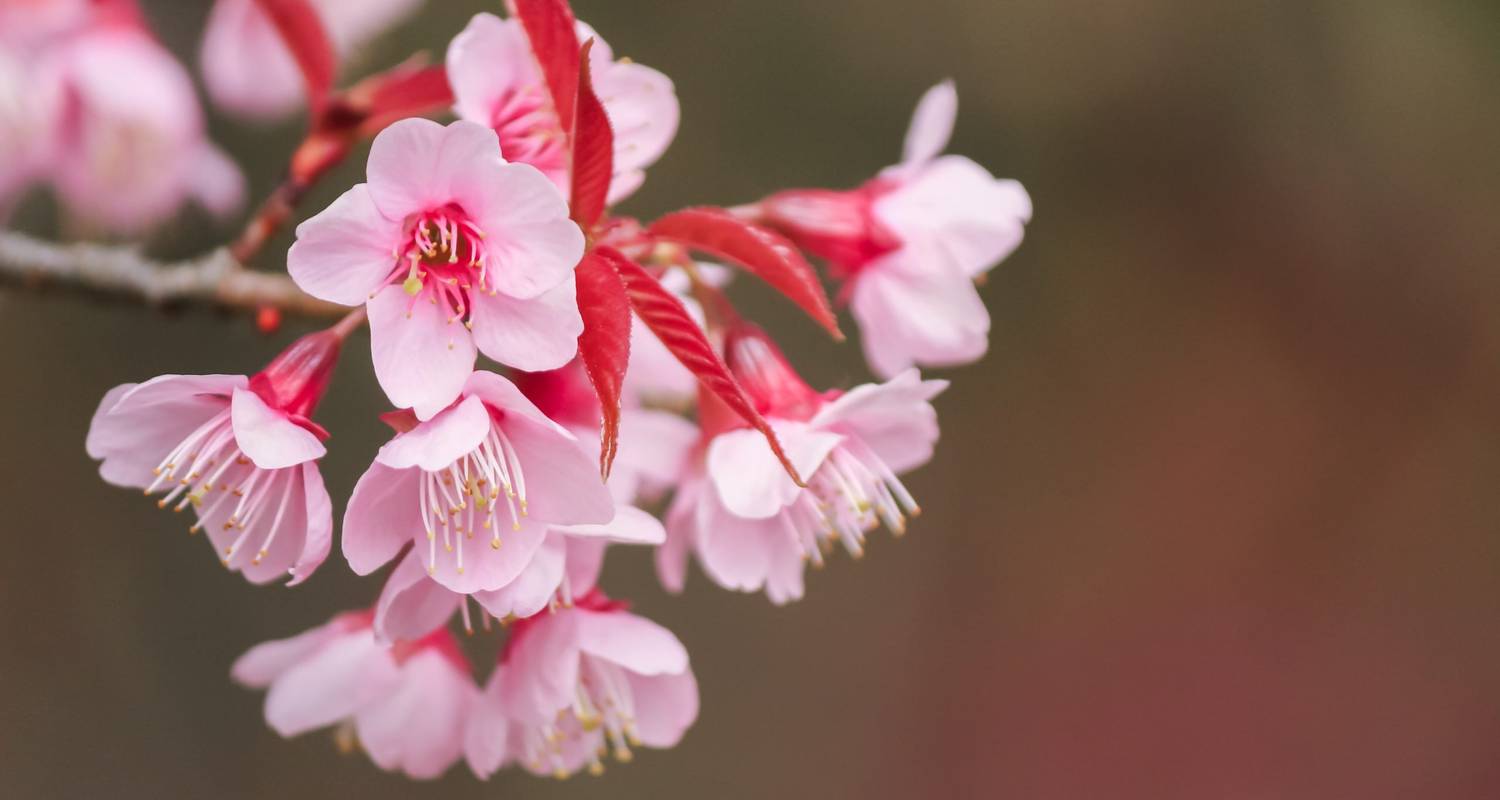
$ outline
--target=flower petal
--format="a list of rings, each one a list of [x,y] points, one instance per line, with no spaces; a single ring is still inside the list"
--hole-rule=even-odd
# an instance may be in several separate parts
[[[446,126],[421,118],[407,118],[390,125],[377,135],[372,144],[367,169],[371,196],[376,206],[387,219],[402,221],[410,215],[440,208],[455,200],[453,188],[455,181],[468,181],[470,173],[488,162],[492,165],[502,160],[498,140],[488,127],[460,119]]]
[[[409,431],[399,434],[380,449],[375,459],[380,463],[395,469],[418,468],[430,472],[441,470],[478,448],[490,430],[491,419],[482,399],[476,396],[470,395],[457,404],[447,408]]]
[[[231,676],[236,682],[251,688],[265,688],[291,667],[305,660],[324,645],[340,634],[339,626],[327,624],[309,630],[290,638],[270,641],[256,645],[237,659],[231,669]]]
[[[578,646],[583,652],[616,664],[631,672],[643,675],[680,674],[688,669],[688,654],[678,638],[665,628],[643,617],[620,611],[606,612],[580,611],[576,611]]]
[[[627,672],[626,679],[631,691],[635,717],[637,738],[648,747],[669,748],[678,744],[688,728],[695,722],[699,709],[699,693],[694,673],[689,669],[677,674],[646,676]]]
[[[632,506],[621,505],[615,507],[615,516],[610,522],[599,524],[553,526],[552,530],[564,536],[597,539],[628,544],[660,544],[665,541],[666,535],[662,523],[649,513]]]
[[[771,517],[792,502],[802,490],[790,477],[760,432],[750,429],[741,429],[718,435],[709,445],[707,460],[708,470],[720,498],[731,513],[742,517],[760,519]],[[842,439],[839,434],[815,429],[804,423],[774,420],[773,427],[790,459],[801,475],[810,477]]]
[[[548,536],[535,551],[528,564],[514,579],[499,589],[474,593],[474,598],[488,613],[500,619],[509,617],[522,618],[530,617],[546,608],[561,584],[564,574],[566,547],[561,537]]]
[[[419,554],[414,550],[405,557],[387,580],[377,601],[373,627],[377,640],[387,645],[398,640],[417,640],[441,627],[457,612],[461,597],[430,578]]]
[[[560,285],[532,299],[520,300],[503,293],[489,294],[478,292],[472,294],[473,311],[471,319],[475,345],[488,357],[505,365],[527,371],[541,371],[559,368],[568,363],[577,352],[577,340],[584,326],[577,304],[575,280],[570,273]]]
[[[903,154],[903,165],[920,165],[938,156],[946,147],[951,137],[956,118],[958,99],[954,83],[949,80],[938,84],[927,91],[919,101],[905,139]]]
[[[353,571],[359,575],[368,575],[395,557],[404,545],[414,540],[424,527],[419,508],[418,480],[421,474],[415,470],[396,470],[375,461],[358,481],[349,500],[342,526],[342,550]]]
[[[531,517],[539,521],[554,524],[586,524],[607,522],[614,517],[613,499],[599,474],[596,455],[585,451],[576,438],[556,425],[544,426],[526,417],[507,415],[499,423],[516,451],[524,478],[528,510]]]
[[[249,382],[244,376],[217,375],[201,376],[164,375],[140,384],[126,384],[113,388],[105,395],[92,420],[85,443],[89,457],[103,461],[99,471],[104,480],[118,486],[146,488],[155,478],[151,470],[194,430],[228,408],[230,393]]]
[[[916,369],[907,369],[886,383],[860,385],[822,407],[810,422],[816,427],[847,431],[873,450],[884,463],[898,474],[907,471],[929,461],[939,434],[936,414],[930,402],[933,398],[947,388],[949,382],[940,380],[922,381]]]
[[[344,305],[354,306],[366,302],[371,294],[387,282],[398,264],[394,252],[401,241],[401,222],[383,217],[374,204],[368,184],[358,184],[348,190],[322,211],[298,225],[295,240],[287,254],[287,269],[294,282],[304,291],[317,298]]]
[[[541,77],[520,24],[514,20],[504,20],[491,13],[479,13],[474,16],[463,30],[450,43],[446,56],[446,71],[455,96],[455,112],[459,117],[484,125],[492,125],[498,105],[505,99],[527,86],[540,84]]]
[[[471,769],[482,779],[487,779],[507,763],[510,723],[499,687],[510,667],[502,663],[495,668],[469,719],[465,735],[465,758]]]
[[[351,718],[360,709],[394,689],[399,678],[398,669],[386,649],[377,644],[368,631],[335,638],[307,659],[293,666],[275,680],[266,696],[265,713],[268,724],[285,738]]]
[[[501,292],[519,299],[533,298],[562,284],[582,258],[585,244],[583,233],[568,216],[567,202],[552,181],[534,167],[524,164],[508,164],[487,173],[483,183],[471,178],[465,189],[465,208],[476,220],[486,235],[485,243],[491,284]]]
[[[469,676],[458,672],[453,663],[437,650],[429,648],[415,653],[401,667],[401,678],[391,692],[358,711],[354,719],[360,743],[376,764],[386,770],[401,770],[414,779],[432,779],[442,775],[462,754],[469,707],[478,692]]]
[[[232,396],[232,422],[237,446],[261,469],[279,469],[318,459],[326,454],[326,448],[312,432],[293,422],[284,414],[271,408],[255,393],[246,389],[236,389]]]
[[[909,247],[887,257],[893,262],[877,261],[867,268],[854,283],[851,310],[860,326],[863,349],[874,372],[886,379],[916,364],[926,366],[955,366],[973,362],[984,355],[988,347],[989,315],[970,278],[953,267],[933,266],[924,272],[893,261],[922,258]]]
[[[422,296],[411,298],[398,286],[387,286],[369,302],[372,356],[377,379],[393,405],[399,408],[412,408],[420,420],[428,420],[456,399],[473,368],[476,353],[472,337],[467,329],[447,316],[445,311]]]

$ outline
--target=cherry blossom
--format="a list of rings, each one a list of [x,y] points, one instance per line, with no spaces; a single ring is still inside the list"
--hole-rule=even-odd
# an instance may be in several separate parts
[[[817,394],[802,381],[761,333],[738,336],[731,346],[737,373],[756,397],[799,473],[808,477],[806,489],[795,484],[758,432],[739,426],[716,431],[684,477],[666,520],[668,542],[658,551],[657,568],[664,586],[678,592],[684,585],[687,553],[694,552],[710,578],[723,587],[743,591],[763,590],[777,604],[799,599],[804,593],[803,568],[806,561],[822,565],[826,549],[839,544],[857,557],[863,553],[866,532],[882,524],[894,533],[904,533],[907,517],[919,513],[918,505],[898,476],[929,461],[938,435],[937,417],[929,401],[947,387],[947,381],[923,380],[911,369],[884,383],[859,386],[845,393]]]
[[[315,297],[346,305],[368,304],[376,377],[392,402],[426,420],[448,406],[458,395],[473,368],[477,351],[519,369],[538,370],[560,367],[574,356],[581,327],[572,270],[583,253],[583,237],[556,188],[532,166],[504,162],[492,132],[462,120],[446,126],[420,119],[406,119],[387,128],[374,141],[368,163],[368,183],[356,185],[324,211],[301,224],[288,257],[288,271],[302,289]]]
[[[210,13],[200,52],[200,63],[207,89],[216,104],[242,117],[272,119],[290,114],[306,102],[303,80],[293,57],[274,26],[255,0],[217,0]],[[309,0],[337,53],[345,59],[374,37],[418,10],[424,0]]]
[[[542,545],[550,525],[608,524],[615,516],[614,502],[598,474],[595,461],[568,431],[542,414],[511,382],[493,373],[476,372],[464,383],[459,401],[424,422],[417,422],[386,444],[353,490],[343,524],[343,551],[355,573],[366,575],[394,558],[410,542],[433,578],[452,591],[464,594],[502,589],[520,576]]]
[[[950,366],[974,362],[987,351],[990,320],[973,282],[1019,247],[1032,211],[1030,197],[1017,181],[995,179],[985,168],[962,156],[940,156],[952,133],[958,97],[951,81],[932,88],[920,101],[907,135],[902,162],[853,191],[795,190],[771,196],[754,211],[813,253],[825,257],[847,282],[843,292],[861,329],[866,358],[875,372],[887,379],[912,366]]]
[[[468,718],[479,694],[466,661],[451,633],[441,630],[421,639],[388,647],[375,641],[369,611],[338,615],[328,623],[291,638],[263,643],[246,652],[231,668],[234,679],[248,688],[267,689],[265,721],[282,736],[291,737],[319,728],[339,725],[340,738],[351,746],[357,741],[381,769],[403,772],[415,779],[438,778],[461,757]]]
[[[225,566],[260,584],[291,574],[291,586],[305,581],[329,554],[332,531],[331,503],[316,463],[325,453],[326,432],[308,418],[321,396],[338,351],[339,339],[331,330],[301,338],[258,375],[164,375],[139,384],[123,384],[107,392],[91,423],[86,445],[90,457],[101,460],[100,474],[108,483],[161,495],[156,505],[179,512],[192,508],[198,520],[189,531],[205,530]]]
[[[653,622],[627,612],[623,606],[593,592],[570,608],[516,622],[500,663],[492,675],[469,722],[464,752],[472,770],[486,778],[506,764],[515,763],[534,773],[562,778],[585,768],[597,775],[603,771],[603,758],[611,752],[619,762],[633,759],[632,747],[668,748],[676,745],[698,714],[698,690],[685,648],[673,634]]]
[[[503,155],[509,160],[532,164],[552,179],[565,195],[570,191],[570,156],[566,137],[550,100],[545,83],[520,22],[480,12],[452,42],[447,53],[448,75],[456,97],[455,112],[460,117],[492,128],[499,138]],[[581,21],[577,26],[579,43],[594,39],[590,56],[593,84],[609,116],[614,135],[614,173],[607,199],[610,205],[621,201],[637,190],[645,180],[645,170],[663,155],[676,135],[680,111],[672,82],[658,71],[627,60],[616,60],[610,47]]]

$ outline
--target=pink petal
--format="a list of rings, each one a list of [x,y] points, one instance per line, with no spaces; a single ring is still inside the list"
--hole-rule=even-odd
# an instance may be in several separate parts
[[[273,118],[290,114],[302,103],[305,95],[301,76],[295,63],[276,30],[254,0],[216,0],[209,15],[200,52],[200,65],[208,93],[216,104],[239,115],[256,118]]]
[[[629,196],[640,183],[630,179],[621,182],[620,177],[636,173],[653,164],[665,153],[677,133],[680,117],[680,109],[672,81],[657,70],[635,63],[618,63],[596,73],[595,87],[606,108],[615,136],[614,165],[617,176],[610,190],[609,203],[613,204]]]
[[[708,448],[707,467],[720,499],[731,513],[747,518],[762,519],[773,516],[796,499],[802,489],[796,485],[771,450],[763,434],[751,429],[740,429],[716,436]],[[801,475],[810,477],[842,439],[838,434],[815,429],[804,423],[773,419],[772,424],[788,456]]]
[[[237,445],[261,469],[277,469],[315,460],[326,454],[326,448],[311,431],[293,422],[283,413],[270,408],[257,394],[246,389],[236,389],[232,397],[232,422]]]
[[[441,775],[461,757],[469,707],[478,693],[470,677],[457,671],[454,664],[439,652],[429,648],[414,654],[401,666],[401,678],[391,692],[358,711],[355,717],[356,730],[361,744],[376,764],[386,770],[401,770],[414,779],[432,779]]]
[[[396,470],[376,462],[365,472],[356,485],[348,503],[342,526],[342,550],[353,571],[359,575],[368,575],[395,557],[403,546],[410,542],[424,530],[418,503],[419,498],[418,483],[420,473],[415,470]]]
[[[567,202],[552,181],[535,168],[525,164],[507,164],[497,169],[484,171],[481,183],[479,170],[473,170],[468,182],[463,184],[465,208],[486,233],[485,243],[492,285],[501,292],[518,299],[534,298],[560,285],[569,278],[582,257],[585,243],[582,231],[568,217]]]
[[[962,156],[945,156],[914,173],[899,190],[884,195],[874,204],[873,213],[903,241],[923,249],[924,257],[954,265],[970,278],[989,270],[1019,247],[1032,214],[1032,201],[1018,182],[996,179],[981,166]]]
[[[213,215],[222,219],[230,216],[239,210],[244,201],[246,189],[245,179],[238,166],[226,153],[204,140],[193,155],[186,157],[189,165],[185,175],[187,194]]]
[[[340,636],[279,676],[272,685],[266,699],[265,713],[268,724],[285,738],[351,718],[359,710],[394,689],[399,679],[399,671],[386,649],[377,644],[368,630],[357,634]]]
[[[685,470],[688,458],[697,444],[700,434],[697,426],[680,416],[667,412],[644,409],[626,409],[621,417],[618,453],[614,467],[616,480],[628,473],[638,481],[640,491],[649,497],[654,497],[677,483]]]
[[[666,590],[675,594],[684,591],[689,550],[698,539],[698,525],[700,506],[712,491],[707,481],[702,479],[691,479],[684,482],[674,498],[665,519],[666,541],[656,549],[654,561],[658,578]]]
[[[516,385],[504,377],[493,372],[478,370],[470,376],[464,387],[464,394],[478,396],[491,408],[502,412],[506,415],[517,415],[568,436],[566,430],[552,420],[524,395]]]
[[[927,366],[955,366],[973,362],[984,355],[988,347],[989,315],[970,278],[953,267],[930,265],[925,270],[910,263],[922,259],[910,246],[868,266],[855,282],[850,308],[860,326],[863,349],[874,372],[886,379],[916,364]]]
[[[377,640],[387,644],[399,640],[415,641],[441,627],[457,612],[461,597],[430,578],[420,555],[414,550],[404,558],[388,579],[377,602],[373,626]]]
[[[511,717],[522,722],[540,724],[553,722],[558,711],[571,706],[575,700],[579,671],[579,654],[577,638],[577,612],[568,610],[540,618],[527,632],[519,644],[512,648],[507,658],[508,674],[498,690]]]
[[[413,299],[399,286],[387,286],[368,303],[372,354],[377,379],[393,405],[399,408],[411,408],[421,420],[429,419],[453,402],[458,396],[474,365],[476,353],[472,337],[465,327],[449,317],[444,309],[428,301],[425,295]]]
[[[466,27],[450,43],[446,58],[447,73],[455,96],[455,112],[459,117],[484,125],[491,125],[499,103],[509,95],[528,87],[541,85],[541,78],[519,22],[503,20],[491,13],[479,13],[474,16]]]
[[[395,250],[401,241],[401,222],[383,217],[375,207],[368,184],[357,184],[339,197],[326,209],[298,225],[295,240],[287,255],[287,270],[302,291],[330,302],[353,306],[366,302],[370,294],[386,284],[396,266]]]
[[[290,638],[265,642],[255,646],[238,658],[231,669],[231,676],[236,682],[251,688],[265,688],[291,667],[309,658],[312,654],[341,633],[337,625],[327,624],[309,630]]]
[[[100,473],[104,480],[118,486],[145,488],[156,478],[151,471],[185,438],[197,428],[228,407],[228,396],[232,391],[247,384],[247,377],[225,375],[190,376],[167,375],[154,378],[142,384],[124,384],[109,391],[94,414],[84,447],[91,458],[101,460]]]
[[[507,763],[510,722],[500,690],[500,684],[509,668],[502,663],[496,667],[470,716],[465,737],[465,756],[470,768],[482,779],[487,779]]]
[[[456,405],[446,408],[431,419],[404,433],[399,434],[380,449],[376,457],[378,462],[394,469],[418,468],[430,472],[439,471],[478,448],[491,429],[491,419],[482,399],[471,394]]]
[[[502,620],[508,617],[523,618],[530,617],[546,608],[561,584],[564,574],[566,547],[561,537],[548,536],[535,551],[523,570],[512,580],[498,590],[474,592],[474,599],[490,614]]]
[[[410,215],[439,208],[455,200],[454,181],[468,182],[471,172],[488,169],[501,161],[498,139],[488,127],[462,120],[444,126],[423,118],[407,118],[385,128],[372,143],[367,169],[371,197],[383,216],[400,222]]]
[[[435,581],[455,592],[466,594],[501,589],[518,578],[532,561],[546,536],[546,527],[537,520],[522,518],[518,527],[506,526],[504,515],[497,515],[494,524],[498,530],[480,530],[474,537],[454,536],[455,553],[445,552],[442,530],[437,533],[435,564],[428,562],[434,569],[429,573]],[[425,540],[415,550],[424,559],[429,558]],[[497,532],[502,544],[498,549],[492,546],[492,537]],[[462,571],[458,566],[457,550],[462,547]],[[453,518],[456,523],[465,520],[463,512]]]
[[[930,401],[948,387],[948,382],[940,380],[923,381],[916,370],[909,368],[885,383],[858,386],[823,407],[811,421],[812,426],[848,432],[873,450],[878,457],[895,472],[905,472],[929,461],[939,434],[936,415]]]
[[[565,577],[568,582],[569,592],[575,597],[583,595],[596,586],[601,572],[608,543],[602,540],[565,537]]]
[[[716,498],[707,498],[700,504],[696,529],[696,551],[703,569],[714,582],[725,588],[740,591],[758,591],[764,586],[771,569],[773,557],[778,551],[779,539],[795,545],[796,535],[782,513],[763,519],[748,519],[731,514]]]
[[[662,523],[649,513],[632,506],[621,505],[615,508],[615,516],[610,522],[599,524],[552,526],[554,532],[571,537],[591,538],[627,544],[659,544],[665,541],[666,535]]]
[[[766,594],[773,604],[781,605],[801,599],[804,595],[804,581],[805,561],[803,551],[793,538],[785,535],[776,535],[765,538],[767,550],[769,557],[765,582]]]
[[[646,676],[627,673],[626,678],[631,691],[635,712],[636,734],[644,745],[656,748],[669,748],[677,745],[688,728],[695,722],[699,709],[699,693],[694,673],[689,669],[677,674]]]
[[[923,164],[938,156],[946,147],[951,137],[957,114],[958,97],[953,82],[949,79],[933,87],[926,92],[919,102],[907,133],[903,150],[903,165],[911,166]]]
[[[289,570],[292,580],[288,582],[287,587],[295,586],[307,580],[330,553],[333,526],[331,501],[317,465],[309,463],[302,465],[306,528],[301,551],[296,561]]]
[[[555,425],[545,426],[522,416],[505,416],[500,424],[516,451],[524,478],[529,515],[539,521],[559,525],[602,523],[614,518],[613,500],[599,473],[596,453],[588,453],[571,434]]]
[[[575,281],[570,272],[563,283],[535,298],[522,301],[500,292],[493,295],[477,292],[472,295],[473,305],[472,324],[474,341],[480,352],[500,363],[525,371],[541,371],[559,368],[567,364],[577,352],[577,340],[583,329],[583,322],[577,305]]]
[[[616,664],[629,671],[643,675],[680,674],[688,669],[688,653],[676,636],[658,624],[642,617],[625,612],[598,612],[577,610],[577,644],[583,652]]]

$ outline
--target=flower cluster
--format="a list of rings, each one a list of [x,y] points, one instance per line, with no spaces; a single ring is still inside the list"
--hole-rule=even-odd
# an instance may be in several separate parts
[[[656,70],[619,57],[560,0],[515,0],[509,18],[480,13],[449,45],[445,66],[455,121],[408,118],[385,124],[372,143],[364,181],[298,226],[286,269],[305,293],[351,310],[337,326],[300,338],[256,375],[163,376],[107,392],[86,441],[106,482],[141,489],[162,507],[190,513],[224,565],[255,583],[308,580],[332,549],[335,511],[317,468],[330,434],[313,420],[345,340],[368,320],[372,369],[392,409],[382,417],[392,431],[343,508],[339,548],[352,571],[365,576],[392,565],[375,601],[296,637],[255,646],[233,666],[234,680],[266,692],[266,722],[284,737],[328,726],[383,768],[430,779],[463,759],[482,778],[512,764],[543,776],[602,771],[605,758],[628,761],[637,747],[671,748],[697,718],[698,689],[684,644],[599,588],[609,546],[654,547],[661,584],[681,592],[692,559],[715,584],[784,604],[804,597],[806,565],[822,566],[839,548],[858,558],[878,526],[900,536],[920,507],[901,477],[931,459],[940,431],[932,402],[948,383],[922,378],[916,367],[965,364],[984,354],[989,321],[973,281],[1018,247],[1031,212],[1027,193],[963,157],[943,155],[958,103],[951,82],[936,86],[919,104],[901,161],[854,190],[796,189],[732,208],[688,208],[647,224],[614,212],[675,138],[679,110],[672,82]],[[281,114],[314,86],[298,24],[313,24],[335,56],[372,32],[339,2],[220,0],[213,12],[202,61],[214,98],[246,114]],[[884,381],[824,392],[808,385],[767,332],[739,316],[724,291],[732,273],[763,279],[839,339],[837,312],[808,253],[822,261],[858,323],[869,365]],[[452,632],[504,631],[492,665]],[[386,0],[369,17],[393,20],[413,4]]]

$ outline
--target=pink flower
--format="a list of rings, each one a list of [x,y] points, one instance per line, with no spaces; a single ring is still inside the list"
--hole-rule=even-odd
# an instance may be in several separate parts
[[[245,117],[272,119],[290,114],[306,102],[302,76],[287,46],[256,0],[217,0],[209,16],[200,53],[200,64],[209,94],[220,107]],[[310,0],[337,54],[345,59],[371,39],[415,12],[423,0]]]
[[[377,378],[394,406],[413,409],[420,419],[428,419],[453,402],[473,369],[477,351],[519,369],[538,370],[560,367],[573,357],[583,325],[576,303],[573,269],[583,254],[584,239],[556,188],[530,165],[505,163],[490,130],[462,120],[445,127],[424,119],[406,119],[389,126],[374,141],[368,163],[368,183],[356,185],[324,211],[301,224],[288,257],[288,271],[302,289],[321,299],[350,306],[368,301],[373,359]]]
[[[920,510],[898,476],[929,461],[939,430],[931,399],[946,388],[946,381],[922,381],[912,369],[885,383],[864,385],[843,393],[817,394],[804,384],[765,336],[756,331],[732,338],[728,354],[737,374],[760,405],[800,474],[807,477],[807,488],[797,487],[774,456],[762,435],[748,427],[715,431],[699,461],[690,469],[666,518],[668,541],[657,553],[658,572],[665,587],[679,592],[684,584],[687,552],[694,551],[709,577],[726,588],[750,592],[764,588],[771,600],[779,605],[802,597],[804,560],[821,565],[824,549],[838,542],[856,557],[862,554],[866,532],[882,524],[894,533],[904,533],[906,518]]]
[[[501,660],[470,719],[465,746],[466,758],[476,774],[486,778],[508,763],[516,763],[535,773],[565,777],[586,766],[595,775],[603,770],[601,758],[612,748],[617,761],[630,761],[633,746],[674,747],[698,716],[698,691],[685,648],[673,634],[654,623],[625,611],[624,607],[596,593],[581,599],[575,607],[516,622]]]
[[[43,176],[52,162],[63,97],[58,81],[38,79],[35,68],[21,55],[0,47],[0,152],[7,154],[0,162],[0,222],[4,221],[9,203],[34,181]]]
[[[566,194],[570,189],[569,156],[565,134],[551,105],[548,91],[520,22],[481,12],[451,43],[447,56],[448,75],[456,98],[455,111],[459,117],[494,129],[507,159],[535,165]],[[603,102],[614,132],[614,175],[608,196],[610,205],[619,202],[637,190],[645,180],[645,170],[663,155],[676,134],[680,112],[672,81],[655,70],[626,60],[616,61],[609,46],[586,25],[578,23],[579,43],[594,38],[590,61],[594,89]]]
[[[404,642],[389,648],[376,642],[371,629],[369,612],[341,614],[326,624],[292,638],[262,643],[244,654],[232,667],[233,679],[250,688],[269,688],[265,705],[266,722],[284,738],[332,725],[339,725],[343,736],[353,735],[381,769],[402,771],[414,779],[438,778],[461,756],[468,716],[479,694],[467,663],[451,634],[442,630],[416,642]]]
[[[488,622],[489,616],[502,621],[532,616],[546,609],[566,608],[593,589],[602,568],[605,549],[609,543],[659,545],[666,539],[661,523],[639,508],[618,506],[614,520],[602,525],[548,526],[540,544],[532,549],[514,548],[509,555],[526,561],[514,578],[498,589],[471,593]],[[388,580],[378,602],[374,624],[377,638],[386,641],[418,638],[447,623],[456,612],[461,612],[466,630],[473,630],[465,594],[457,593],[430,577],[421,553],[414,549],[404,558]]]
[[[32,78],[41,93],[56,91],[65,99],[54,134],[56,150],[51,172],[58,195],[75,215],[92,225],[123,234],[137,234],[171,216],[190,199],[216,214],[225,216],[237,209],[243,199],[244,181],[236,165],[206,139],[204,122],[190,78],[180,64],[142,29],[127,25],[104,25],[85,30],[52,47]]]
[[[91,457],[102,461],[99,473],[111,484],[162,494],[157,506],[181,512],[191,506],[199,520],[189,531],[205,530],[226,567],[259,584],[290,574],[293,586],[306,580],[328,555],[332,530],[331,503],[315,461],[325,454],[323,430],[308,418],[323,390],[337,354],[338,340],[331,330],[301,338],[258,375],[159,376],[144,383],[119,385],[106,394],[92,421],[85,448]]]
[[[951,137],[958,101],[951,81],[932,88],[920,102],[906,138],[903,161],[854,191],[796,190],[773,195],[761,205],[758,212],[808,250],[828,260],[848,281],[845,292],[861,329],[867,361],[880,376],[889,378],[914,365],[949,366],[976,361],[988,348],[989,317],[973,281],[1018,248],[1032,213],[1031,199],[1018,182],[996,179],[981,166],[962,156],[939,156]]]
[[[615,516],[614,504],[598,473],[595,457],[584,451],[574,436],[541,413],[511,382],[490,372],[475,372],[463,386],[459,401],[387,442],[355,488],[343,522],[343,552],[356,573],[365,576],[393,558],[410,542],[438,584],[464,594],[502,589],[516,579],[532,561],[550,526],[607,523]]]

